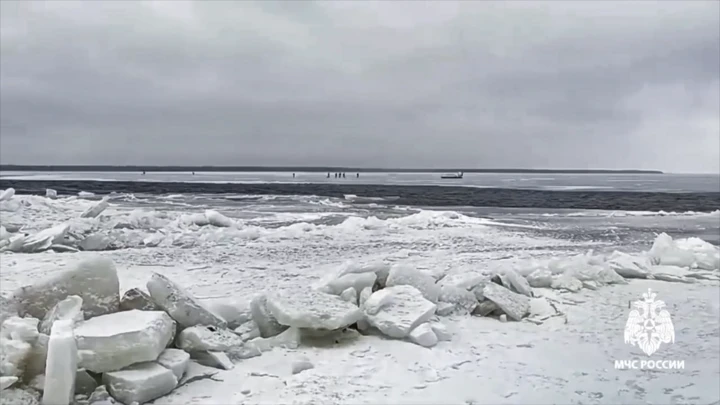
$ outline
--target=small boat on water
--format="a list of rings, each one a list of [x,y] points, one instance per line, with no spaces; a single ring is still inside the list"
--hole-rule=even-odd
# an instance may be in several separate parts
[[[462,179],[464,173],[462,172],[456,172],[458,173],[445,174],[441,175],[441,178],[444,179]]]

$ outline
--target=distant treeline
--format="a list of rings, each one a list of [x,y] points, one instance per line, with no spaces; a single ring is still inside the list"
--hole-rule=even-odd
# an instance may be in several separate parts
[[[453,172],[476,173],[534,173],[569,174],[663,174],[663,171],[645,170],[620,170],[546,169],[481,169],[459,168],[426,169],[420,168],[403,169],[399,168],[368,168],[346,167],[328,167],[316,166],[312,167],[288,166],[284,167],[278,166],[118,166],[96,165],[64,165],[60,166],[54,165],[0,165],[0,171],[29,171],[52,172],[132,172],[136,171],[157,172],[298,172],[366,172],[421,173],[440,173]]]

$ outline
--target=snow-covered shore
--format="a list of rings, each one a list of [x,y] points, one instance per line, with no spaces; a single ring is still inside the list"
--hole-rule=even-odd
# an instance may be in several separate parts
[[[59,280],[81,262],[97,263],[97,256],[112,260],[117,271],[118,299],[132,287],[144,291],[157,272],[185,290],[213,313],[230,317],[223,307],[245,308],[260,292],[269,295],[268,314],[285,325],[312,329],[316,310],[333,318],[336,326],[351,328],[334,337],[273,344],[271,338],[238,335],[240,348],[260,347],[261,355],[232,355],[232,370],[218,370],[190,361],[185,374],[154,403],[309,403],[453,403],[712,403],[720,398],[715,382],[720,374],[718,269],[719,249],[696,239],[675,240],[662,234],[648,253],[577,254],[577,249],[594,248],[593,244],[566,249],[563,241],[525,237],[519,232],[455,213],[424,212],[400,218],[384,219],[359,218],[332,226],[305,224],[273,229],[249,224],[212,210],[152,217],[155,223],[127,219],[149,217],[117,209],[111,202],[95,215],[92,211],[99,201],[80,201],[74,210],[52,209],[62,201],[50,200],[13,211],[11,225],[37,218],[45,224],[21,224],[38,230],[26,236],[5,231],[22,252],[29,238],[35,254],[6,252],[0,254],[0,289],[4,295],[52,276]],[[653,358],[685,361],[685,370],[615,370],[614,361],[647,358],[638,348],[623,342],[630,301],[640,300],[649,287],[665,302],[675,324],[675,343],[664,344]],[[356,298],[347,300],[344,275],[371,273],[370,298],[404,285],[418,293],[395,293],[373,311],[363,300],[363,277],[351,280]],[[121,249],[56,253],[63,246],[73,247],[94,234],[107,238],[116,234],[132,235]],[[443,325],[446,335],[432,329],[421,338],[391,336],[407,309],[414,318],[413,330],[426,323]],[[314,305],[313,301],[293,298],[326,293],[328,305]],[[167,313],[177,325],[188,322],[163,303],[158,313]],[[76,336],[88,333],[83,320],[75,325]],[[34,391],[19,380],[8,389]],[[419,315],[416,309],[433,306],[433,316]],[[523,308],[518,321],[512,321],[517,303]],[[477,305],[495,305],[481,315]],[[420,345],[431,333],[437,341]],[[378,278],[385,278],[386,285],[375,285]],[[157,302],[158,293],[150,289],[151,298]],[[294,374],[300,362],[307,368]],[[9,403],[6,389],[0,401]],[[255,313],[251,322],[264,322]],[[419,306],[404,306],[411,299]],[[188,348],[176,338],[173,344]]]

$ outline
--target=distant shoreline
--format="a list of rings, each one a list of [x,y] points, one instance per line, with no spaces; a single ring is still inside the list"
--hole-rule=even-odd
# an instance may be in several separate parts
[[[481,169],[459,168],[426,169],[418,168],[403,169],[399,168],[368,168],[346,167],[333,167],[315,166],[311,167],[291,166],[284,167],[278,166],[151,166],[137,166],[73,165],[0,165],[0,171],[27,171],[50,172],[135,172],[139,171],[154,172],[297,172],[346,172],[377,173],[444,173],[449,172],[484,173],[567,174],[664,174],[664,172],[655,170],[614,170],[592,169]]]

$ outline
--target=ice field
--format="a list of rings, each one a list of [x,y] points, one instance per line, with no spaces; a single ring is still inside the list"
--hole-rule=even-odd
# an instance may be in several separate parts
[[[37,345],[37,333],[21,333],[30,321],[7,321],[20,302],[18,311],[33,314],[28,297],[42,297],[44,318],[30,314],[42,325],[53,325],[53,319],[70,319],[80,351],[78,367],[99,370],[97,376],[115,398],[160,404],[358,404],[716,403],[720,399],[720,251],[713,236],[720,233],[720,211],[679,213],[453,207],[449,210],[396,205],[390,200],[345,196],[343,199],[314,196],[202,195],[18,196],[8,190],[0,197],[0,288],[5,298],[1,403],[41,400],[40,389],[62,397],[63,382],[47,378],[68,365],[48,353],[43,384],[21,360],[22,349],[7,349],[9,341]],[[119,297],[133,287],[148,293],[162,311],[144,311],[153,314],[152,335],[159,340],[127,355],[147,364],[131,378],[125,369],[138,366],[103,357],[103,349],[95,345],[91,321],[102,322],[132,311],[100,310],[101,315],[87,315],[100,301],[106,281],[87,280],[78,293],[83,299],[84,321],[61,291],[71,274],[117,274]],[[674,342],[662,343],[652,357],[624,340],[632,301],[642,300],[649,287],[664,302],[674,324]],[[178,304],[157,303],[163,279],[183,289],[173,290],[176,297],[187,293],[191,308],[219,325],[220,331],[201,332],[174,311]],[[177,361],[183,372],[173,378],[158,355],[170,337],[164,324],[178,327],[173,346],[192,354],[193,360]],[[654,359],[684,362],[684,369],[615,369],[615,360]],[[241,321],[235,318],[259,295],[267,296],[262,310]],[[84,393],[73,400],[77,403],[108,403]],[[273,322],[284,331],[277,337],[264,331]],[[149,321],[125,322],[141,329]],[[62,338],[62,322],[56,320],[58,340]],[[104,334],[122,334],[122,328],[106,330]],[[52,309],[63,299],[67,309]],[[199,353],[218,355],[211,361]],[[230,365],[220,357],[227,352]]]
[[[441,173],[419,173],[347,172],[345,178],[336,178],[332,173],[310,172],[297,172],[294,178],[291,172],[205,172],[199,171],[193,174],[189,172],[148,171],[144,176],[141,172],[65,172],[61,171],[43,172],[3,171],[0,175],[0,179],[29,180],[41,180],[124,181],[166,183],[170,182],[230,184],[291,184],[295,183],[330,184],[404,185],[419,186],[425,185],[460,186],[479,188],[506,188],[566,191],[577,190],[676,192],[720,192],[720,185],[717,174],[677,174],[673,173],[657,174],[640,173],[636,174],[621,173],[617,174],[600,173],[594,174],[548,173],[465,173],[463,179],[446,180],[440,178]]]

